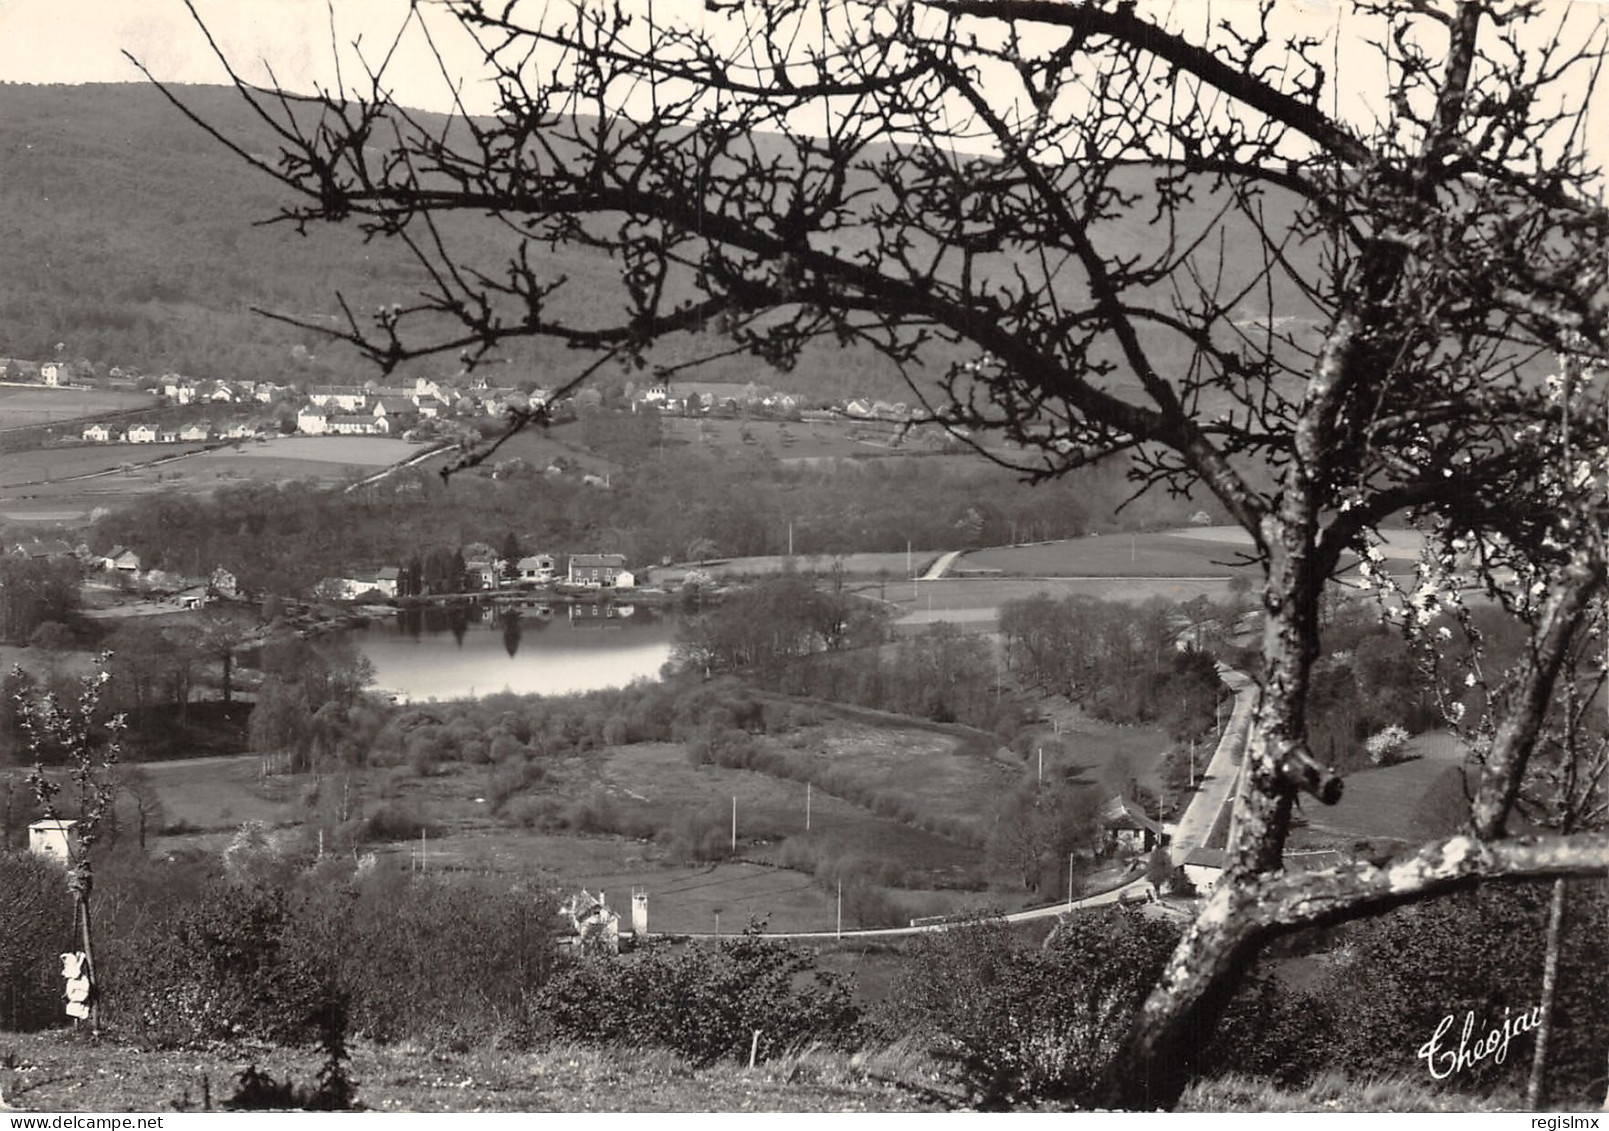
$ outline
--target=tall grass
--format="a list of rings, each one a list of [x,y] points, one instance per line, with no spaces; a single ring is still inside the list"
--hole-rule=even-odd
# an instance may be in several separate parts
[[[1467,1112],[1524,1110],[1522,1096],[1511,1090],[1480,1096],[1435,1088],[1423,1079],[1380,1077],[1353,1078],[1331,1069],[1300,1088],[1285,1088],[1269,1080],[1235,1074],[1194,1082],[1183,1095],[1178,1111],[1327,1112]]]

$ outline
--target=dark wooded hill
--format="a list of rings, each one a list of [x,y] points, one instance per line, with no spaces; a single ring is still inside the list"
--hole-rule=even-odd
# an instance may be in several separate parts
[[[358,312],[413,297],[427,279],[402,249],[379,241],[367,244],[348,227],[320,226],[302,236],[284,225],[264,225],[288,200],[283,190],[185,120],[152,85],[45,86],[0,84],[0,304],[0,357],[85,359],[106,366],[133,365],[148,373],[174,370],[198,376],[323,382],[368,379],[376,370],[353,351],[251,312],[255,306],[315,321],[339,315],[338,293]],[[699,372],[701,379],[768,384],[820,400],[854,395],[907,397],[907,388],[889,363],[869,351],[823,343],[808,347],[795,370],[780,376],[753,358],[727,358]],[[564,304],[604,315],[621,307],[618,265],[593,249],[568,247],[544,253],[543,268],[569,278]],[[587,359],[550,342],[516,342],[503,353],[506,367],[493,371],[498,383],[556,382],[584,367]],[[271,153],[271,140],[228,87],[177,87],[182,100],[228,135]],[[495,268],[509,251],[509,229],[480,217],[453,217],[447,233],[467,261]],[[1101,229],[1102,245],[1143,250],[1158,238],[1150,208],[1138,205]],[[1254,269],[1255,239],[1222,242],[1226,278]],[[666,344],[659,359],[676,362],[711,344],[696,334]],[[451,377],[459,363],[451,356],[416,363],[413,371]],[[927,355],[935,368],[972,352],[939,344]],[[1218,207],[1213,193],[1203,191],[1195,209],[1209,226]],[[1286,203],[1269,201],[1271,223],[1289,218]],[[1189,364],[1176,347],[1161,352],[1166,366]],[[612,370],[604,381],[646,380],[645,374]]]

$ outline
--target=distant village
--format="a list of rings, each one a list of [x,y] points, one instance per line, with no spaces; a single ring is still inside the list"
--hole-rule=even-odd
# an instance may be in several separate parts
[[[79,441],[91,444],[240,443],[286,436],[372,436],[416,440],[452,440],[468,436],[476,422],[546,406],[557,421],[604,407],[606,395],[592,387],[554,401],[551,390],[529,384],[521,388],[493,385],[483,375],[463,374],[453,381],[418,378],[410,384],[318,385],[200,379],[169,372],[159,377],[116,366],[106,369],[83,360],[35,362],[0,358],[0,382],[64,389],[107,388],[149,392],[158,408],[214,410],[211,417],[179,424],[142,419],[128,424],[114,418],[149,415],[143,408],[107,414],[82,427]],[[627,386],[613,404],[617,409],[686,417],[741,417],[784,421],[881,422],[904,426],[906,440],[938,445],[951,439],[938,424],[923,424],[906,402],[854,397],[835,402],[807,404],[803,397],[754,383],[688,382]],[[483,551],[464,555],[461,583],[451,586],[452,593],[562,585],[584,590],[635,589],[640,581],[620,554],[573,554],[562,565],[550,554],[531,554],[511,561]],[[42,541],[9,548],[32,557],[75,555],[87,569],[108,571],[159,593],[174,604],[191,608],[238,594],[233,576],[221,567],[209,579],[156,577],[142,572],[137,554],[121,545],[104,555]],[[403,563],[323,579],[309,596],[332,601],[374,601],[440,594],[440,586],[422,585]],[[607,477],[587,475],[584,480],[607,487]]]
[[[87,362],[33,362],[0,358],[0,382],[40,384],[50,388],[87,388],[94,384],[147,390],[167,406],[217,408],[220,421],[195,420],[181,427],[144,422],[125,425],[100,419],[82,428],[81,440],[92,443],[162,443],[236,441],[282,435],[369,435],[414,439],[441,434],[444,421],[500,417],[545,406],[558,417],[603,405],[604,394],[588,387],[555,402],[551,390],[538,387],[518,388],[492,385],[485,376],[465,374],[458,383],[418,378],[411,385],[309,386],[271,382],[200,379],[169,373],[156,378],[115,366],[103,371]],[[754,383],[679,382],[627,388],[623,402],[632,411],[653,411],[676,416],[738,415],[800,421],[875,421],[913,426],[922,416],[905,402],[859,397],[811,404],[800,396]]]

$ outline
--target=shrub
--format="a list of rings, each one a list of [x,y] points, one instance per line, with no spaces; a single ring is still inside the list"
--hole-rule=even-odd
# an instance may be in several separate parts
[[[1122,911],[1078,916],[1060,925],[1042,948],[1032,947],[995,922],[981,922],[919,939],[884,1008],[883,1024],[891,1033],[909,1033],[928,1041],[976,1106],[992,1109],[1047,1100],[1089,1101],[1141,1002],[1155,983],[1179,935],[1176,927]]]
[[[0,851],[0,942],[0,1030],[29,1031],[50,1025],[60,1016],[60,979],[56,956],[60,948],[51,944],[65,935],[73,922],[72,905],[61,868],[33,853]]]
[[[492,761],[500,764],[525,758],[525,745],[512,735],[503,734],[492,739],[491,751]]]
[[[620,961],[577,960],[554,978],[537,997],[537,1007],[556,1037],[632,1047],[669,1047],[701,1067],[723,1059],[747,1058],[755,1030],[761,1032],[756,1056],[763,1061],[817,1043],[850,1049],[859,1042],[861,1017],[846,980],[817,969],[815,953],[764,940],[754,923],[743,935],[712,947],[654,948]]]
[[[324,972],[309,967],[307,949],[288,945],[291,923],[289,900],[284,890],[214,882],[193,902],[135,946],[119,981],[119,1013],[124,1020],[136,1020],[144,1035],[160,1044],[180,1044],[242,1036],[284,1043],[299,1043],[310,1035]]]
[[[540,761],[528,758],[505,761],[490,774],[487,789],[488,802],[494,811],[499,810],[514,796],[523,792],[532,785],[539,783],[545,777],[545,769]]]
[[[385,842],[417,840],[423,832],[427,836],[438,832],[437,827],[426,820],[406,804],[395,801],[386,801],[373,811],[364,822],[362,836],[364,840],[372,842]]]
[[[722,803],[714,802],[697,811],[680,813],[671,829],[667,841],[667,849],[672,859],[686,863],[701,863],[722,860],[731,855],[731,836],[730,811]]]
[[[161,913],[140,925],[118,914],[119,932],[105,931],[114,979],[107,988],[108,1020],[160,1045],[183,1045],[223,1038],[249,1038],[293,1045],[318,1040],[328,1055],[332,1009],[338,1007],[356,1030],[372,1038],[477,1039],[526,1035],[527,997],[551,975],[553,960],[552,899],[545,893],[486,887],[462,878],[413,877],[383,863],[356,873],[348,860],[327,859],[284,886],[237,884],[215,879],[163,906],[160,880],[172,869],[164,864],[146,866]],[[138,883],[128,883],[129,894],[137,897]],[[120,901],[123,913],[134,900]]]
[[[613,831],[616,826],[616,814],[612,799],[601,789],[594,789],[588,796],[575,802],[566,810],[561,822],[570,831],[585,834],[600,834]]]
[[[1365,746],[1371,762],[1378,766],[1390,765],[1396,761],[1409,738],[1408,732],[1402,727],[1394,724],[1386,727],[1366,740]]]

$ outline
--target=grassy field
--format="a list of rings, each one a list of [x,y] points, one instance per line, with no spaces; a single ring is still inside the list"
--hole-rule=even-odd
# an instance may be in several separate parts
[[[456,1050],[407,1042],[386,1045],[354,1040],[350,1070],[360,1107],[371,1112],[561,1111],[938,1111],[948,1105],[931,1089],[932,1065],[908,1052],[874,1052],[857,1056],[813,1051],[768,1062],[751,1071],[728,1064],[699,1070],[670,1053],[643,1050],[613,1051],[568,1045],[531,1051],[482,1047]],[[0,1092],[13,1112],[158,1112],[215,1110],[234,1093],[237,1076],[251,1063],[279,1078],[309,1085],[320,1063],[316,1051],[253,1047],[157,1051],[63,1030],[6,1036],[6,1067],[0,1069]],[[906,1079],[922,1089],[900,1087]]]
[[[1007,576],[1032,577],[1205,577],[1225,579],[1251,567],[1235,564],[1244,549],[1233,542],[1181,536],[1171,532],[1093,536],[1040,544],[983,549],[965,553],[953,567],[956,571],[995,569]]]
[[[662,429],[666,442],[736,451],[747,449],[770,454],[780,459],[816,460],[913,453],[928,450],[916,444],[896,444],[901,427],[887,422],[806,422],[680,417],[670,416],[663,418]]]
[[[838,569],[848,578],[881,577],[901,579],[909,576],[909,568],[920,574],[940,555],[931,551],[918,551],[911,555],[901,552],[806,555],[787,556],[777,555],[723,559],[691,565],[656,567],[650,570],[650,583],[657,586],[672,587],[679,585],[691,570],[696,569],[719,579],[739,578],[769,575],[790,571],[828,576]]]
[[[293,821],[300,815],[299,794],[303,781],[296,777],[263,777],[261,759],[254,755],[229,755],[143,764],[144,772],[159,792],[167,825],[208,832],[231,831],[246,821],[259,821],[274,825]]]
[[[420,443],[378,436],[282,436],[261,443],[250,441],[209,451],[197,459],[202,464],[237,463],[246,468],[260,461],[290,461],[313,464],[334,464],[343,467],[362,467],[379,468],[392,465],[420,452],[424,446]]]
[[[524,430],[509,438],[483,466],[489,468],[502,462],[519,458],[540,471],[560,457],[588,472],[602,474],[617,470],[619,465],[588,451],[579,445],[579,431],[573,425],[563,424],[546,428],[532,428]],[[457,452],[446,452],[419,465],[425,470],[436,471]]]
[[[1384,558],[1395,561],[1417,561],[1424,543],[1424,536],[1419,531],[1408,529],[1394,529],[1380,531],[1381,542],[1379,549]],[[1172,537],[1205,541],[1233,547],[1249,547],[1251,543],[1250,535],[1241,527],[1219,526],[1185,528],[1169,532]]]
[[[561,1045],[525,1051],[501,1047],[424,1047],[411,1041],[383,1045],[360,1039],[353,1042],[350,1069],[361,1109],[373,1112],[704,1111],[938,1112],[963,1106],[964,1097],[943,1084],[938,1063],[906,1044],[847,1053],[815,1049],[761,1063],[754,1070],[726,1063],[698,1069],[667,1051]],[[203,1049],[155,1050],[64,1030],[7,1035],[0,1088],[12,1113],[213,1111],[233,1094],[237,1077],[249,1064],[302,1085],[311,1082],[320,1063],[315,1050],[214,1046]],[[1334,1072],[1296,1091],[1243,1075],[1198,1081],[1187,1088],[1176,1110],[1194,1112],[1418,1112],[1525,1111],[1523,1098],[1509,1089],[1485,1096],[1425,1087],[1422,1079],[1351,1080]]]
[[[199,451],[199,446],[194,444],[93,444],[79,446],[52,448],[6,454],[0,458],[0,497],[9,489],[28,484],[42,484],[61,481],[74,477],[115,471],[126,465],[135,466]]]
[[[682,814],[707,808],[724,831],[727,800],[737,798],[737,840],[743,857],[776,862],[775,843],[781,839],[806,837],[806,781],[711,765],[692,767],[681,745],[647,743],[615,748],[596,764],[599,781],[608,789],[624,819],[645,821],[656,828],[670,828]],[[976,862],[976,852],[961,844],[875,812],[865,805],[833,795],[820,783],[811,790],[810,837],[836,854],[896,860],[909,870],[938,875],[966,870]],[[919,760],[925,771],[931,760],[942,760],[945,738],[906,731],[899,734],[909,752],[905,774],[911,774],[910,760]],[[839,725],[829,724],[794,733],[811,746],[839,740]],[[808,764],[783,739],[765,744],[803,772]],[[892,740],[866,727],[860,734],[867,750]],[[809,780],[824,783],[827,774],[811,774]]]
[[[585,804],[607,812],[596,824],[627,835],[585,835],[524,825],[517,808],[499,816],[488,800],[496,767],[449,764],[427,778],[401,767],[371,769],[354,782],[349,801],[359,815],[389,804],[427,819],[426,864],[434,869],[528,877],[556,885],[602,887],[623,904],[634,886],[650,890],[656,931],[712,930],[717,909],[725,926],[740,927],[751,915],[768,918],[773,930],[829,930],[836,913],[828,875],[849,874],[881,890],[882,907],[857,903],[846,911],[846,926],[874,925],[862,915],[904,916],[942,913],[992,900],[982,849],[997,800],[1027,772],[1015,756],[996,757],[989,744],[964,742],[964,728],[943,727],[871,713],[821,707],[814,724],[756,738],[755,770],[692,765],[680,744],[646,742],[545,761],[543,778],[509,803],[536,802],[549,813],[572,813]],[[186,845],[216,849],[246,820],[284,826],[306,820],[311,781],[306,775],[262,776],[259,758],[244,755],[147,764],[146,771],[163,799],[166,834],[156,847],[164,852]],[[733,797],[737,798],[739,860],[714,866],[685,867],[676,845],[706,835],[726,846]],[[1106,753],[1156,745],[1149,733],[1138,729],[1123,738],[1093,723],[1076,755],[1094,774]],[[407,842],[370,846],[414,866],[421,845]],[[812,782],[809,831],[805,829],[806,780]],[[326,778],[325,791],[344,787]]]
[[[783,758],[794,776],[818,782],[833,793],[857,799],[920,826],[926,824],[982,842],[987,834],[994,805],[1021,777],[1021,769],[984,753],[965,748],[959,739],[941,734],[835,718],[821,725],[801,729],[795,736],[768,736],[764,744]]]
[[[1200,581],[1163,578],[1156,579],[1136,578],[946,578],[935,581],[910,582],[902,580],[856,587],[857,593],[887,603],[901,628],[916,629],[938,621],[983,625],[997,621],[1000,605],[1043,593],[1058,599],[1078,594],[1109,601],[1140,602],[1155,597],[1177,602],[1203,595],[1218,601],[1228,596],[1227,581]]]
[[[128,498],[155,492],[201,493],[234,482],[312,480],[335,485],[394,464],[421,450],[418,444],[382,437],[283,437],[264,442],[249,441],[205,451],[196,445],[112,445],[43,451],[5,457],[0,480],[0,517],[26,521],[77,521],[89,516],[98,506],[114,506]],[[66,483],[64,475],[119,468],[129,463],[128,472]],[[167,457],[171,462],[151,464]]]
[[[1464,794],[1457,774],[1464,756],[1459,742],[1447,733],[1433,733],[1414,737],[1405,749],[1409,760],[1390,766],[1354,771],[1346,775],[1343,795],[1335,806],[1324,806],[1310,800],[1301,809],[1308,824],[1293,833],[1293,845],[1300,847],[1345,847],[1360,839],[1416,844],[1435,832],[1425,827],[1421,806],[1430,791],[1452,792],[1461,805]]]
[[[149,394],[122,391],[65,389],[42,387],[0,386],[0,430],[68,421],[90,416],[136,408],[150,407],[160,402]]]

